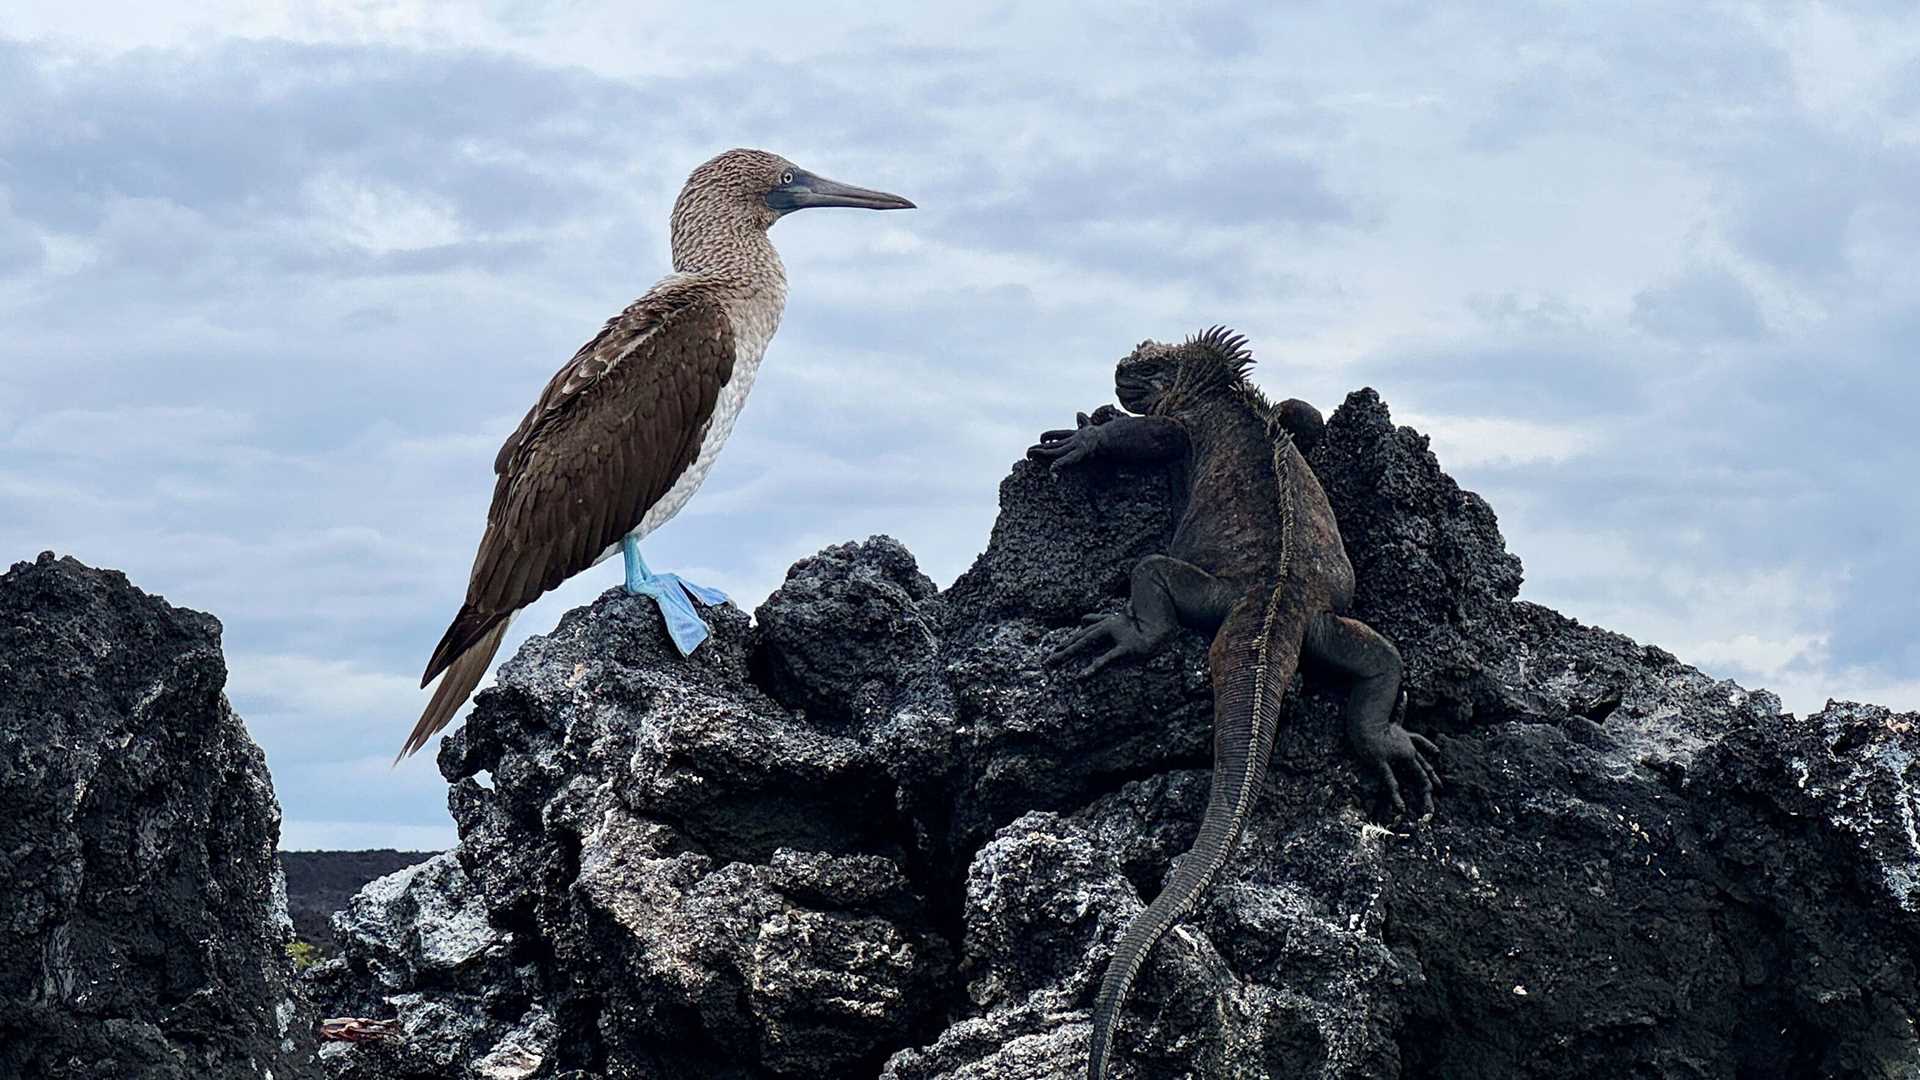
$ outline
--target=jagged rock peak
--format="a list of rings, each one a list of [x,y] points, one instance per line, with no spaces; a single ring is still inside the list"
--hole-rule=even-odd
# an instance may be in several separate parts
[[[219,622],[133,588],[119,572],[98,570],[49,552],[0,576],[0,873],[8,900],[0,924],[0,1077],[286,1079],[313,1074],[311,1020],[291,997],[285,893],[274,856],[281,819],[263,756],[225,700]]]

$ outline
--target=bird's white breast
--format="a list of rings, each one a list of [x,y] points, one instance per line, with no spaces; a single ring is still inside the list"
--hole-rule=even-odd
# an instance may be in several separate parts
[[[711,470],[721,448],[729,436],[753,384],[769,341],[777,329],[784,305],[784,287],[755,296],[733,308],[733,326],[737,355],[730,380],[723,384],[694,459],[666,494],[648,509],[632,534],[638,540],[671,519],[692,497]]]

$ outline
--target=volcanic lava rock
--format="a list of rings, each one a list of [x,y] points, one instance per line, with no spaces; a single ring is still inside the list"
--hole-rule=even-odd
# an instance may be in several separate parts
[[[842,545],[800,562],[749,623],[731,608],[717,613],[714,640],[688,661],[673,655],[649,603],[614,590],[523,648],[440,753],[461,835],[462,901],[500,935],[516,989],[490,1011],[505,1033],[536,1011],[552,1035],[534,1076],[1041,1080],[1084,1072],[1091,1001],[1115,939],[1195,836],[1207,792],[1211,697],[1198,639],[1084,682],[1041,662],[1085,613],[1121,606],[1132,561],[1165,546],[1177,508],[1164,473],[1094,467],[1061,474],[1021,461],[1001,486],[1001,513],[984,554],[949,590],[937,592],[892,539]],[[1647,646],[1516,599],[1521,574],[1486,504],[1448,479],[1418,433],[1394,426],[1376,394],[1350,395],[1311,452],[1360,576],[1355,613],[1395,639],[1408,665],[1407,725],[1437,739],[1447,785],[1430,819],[1389,821],[1374,781],[1356,771],[1342,740],[1341,687],[1309,674],[1291,696],[1271,775],[1240,849],[1196,908],[1153,952],[1120,1025],[1115,1077],[1420,1077],[1871,1078],[1919,1076],[1920,949],[1916,716],[1840,703],[1807,720]],[[478,1015],[472,984],[434,989],[418,964],[381,962],[410,976],[382,984],[373,963],[390,947],[345,936],[359,1001],[406,1014],[436,1004]],[[444,1075],[482,1077],[489,1035],[469,1042]]]
[[[470,1065],[476,1074],[502,1080],[534,1076],[555,1054],[556,1030],[534,998],[534,964],[521,956],[513,934],[491,926],[479,894],[453,855],[444,853],[369,883],[333,921],[333,936],[346,955],[316,964],[301,979],[307,994],[327,1016],[398,1018],[399,1036],[356,1043],[327,1043],[320,1054],[333,1076],[386,1080],[401,1077],[438,1080]]]
[[[751,636],[746,618],[730,609],[714,613],[715,635],[691,660],[682,661],[659,633],[651,602],[615,592],[564,618],[555,633],[529,643],[502,671],[499,688],[440,752],[463,837],[458,854],[495,927],[510,933],[539,970],[539,1002],[555,1025],[560,1067],[636,1076],[873,1075],[884,1057],[940,1019],[951,954],[908,870],[915,838],[895,805],[896,785],[876,753],[851,735],[846,715],[790,709],[758,690],[750,671]],[[804,664],[794,663],[788,678],[814,677]]]
[[[327,957],[338,951],[332,927],[332,916],[345,907],[354,894],[376,879],[429,860],[436,852],[377,849],[341,851],[281,851],[278,856],[287,883],[288,905],[297,938]]]
[[[219,623],[208,615],[178,609],[129,585],[125,576],[47,553],[0,576],[0,883],[0,1077],[66,1078],[284,1078],[314,1075],[312,1021],[290,995],[289,922],[275,853],[281,819],[263,756],[225,700]]]

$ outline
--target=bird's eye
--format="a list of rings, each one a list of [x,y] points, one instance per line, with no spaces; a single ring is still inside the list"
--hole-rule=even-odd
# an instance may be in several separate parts
[[[793,171],[789,170],[782,173],[780,179],[781,185],[791,185],[794,181],[794,176]]]

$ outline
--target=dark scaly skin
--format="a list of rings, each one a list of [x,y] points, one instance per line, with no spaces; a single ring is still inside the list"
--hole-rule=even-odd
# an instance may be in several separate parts
[[[1178,467],[1188,499],[1167,555],[1148,556],[1134,567],[1127,610],[1095,616],[1048,659],[1053,664],[1101,643],[1111,643],[1081,674],[1089,677],[1115,661],[1151,655],[1183,628],[1212,635],[1208,664],[1215,697],[1215,765],[1208,806],[1198,837],[1151,905],[1123,932],[1095,1004],[1088,1076],[1104,1080],[1121,1008],[1150,949],[1203,892],[1234,849],[1273,752],[1283,695],[1303,653],[1354,678],[1346,708],[1350,745],[1379,774],[1397,811],[1406,812],[1396,768],[1415,781],[1423,807],[1430,809],[1439,776],[1427,757],[1436,747],[1392,721],[1401,677],[1400,655],[1386,638],[1344,613],[1353,599],[1354,578],[1332,509],[1294,440],[1310,445],[1325,427],[1317,410],[1295,399],[1272,406],[1245,378],[1251,362],[1242,340],[1219,327],[1177,347],[1145,342],[1116,368],[1116,393],[1132,415],[1105,406],[1072,430],[1048,431],[1029,453],[1062,468],[1094,460],[1171,463]]]

